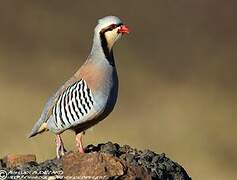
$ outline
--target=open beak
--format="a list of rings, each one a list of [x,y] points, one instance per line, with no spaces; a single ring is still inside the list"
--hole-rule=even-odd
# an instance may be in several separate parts
[[[119,29],[118,30],[119,33],[125,34],[129,34],[130,33],[129,29],[127,25],[121,25]]]

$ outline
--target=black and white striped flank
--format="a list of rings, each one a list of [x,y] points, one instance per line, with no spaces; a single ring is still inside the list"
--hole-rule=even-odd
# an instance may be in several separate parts
[[[89,112],[92,108],[94,103],[93,97],[91,91],[84,80],[81,80],[76,82],[70,86],[61,94],[56,103],[53,109],[53,113],[55,121],[55,126],[58,128],[64,128],[68,127],[73,124],[75,124],[80,121],[80,119],[89,113]]]

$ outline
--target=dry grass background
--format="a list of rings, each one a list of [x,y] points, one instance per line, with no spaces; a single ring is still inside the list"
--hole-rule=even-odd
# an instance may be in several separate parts
[[[35,1],[0,1],[0,8],[0,115],[0,157],[10,153],[36,153],[40,161],[55,156],[54,136],[48,133],[33,139],[26,138],[34,123],[39,116],[46,100],[84,61],[90,49],[94,27],[98,18],[111,14],[119,16],[130,26],[132,33],[120,41],[114,49],[120,78],[119,100],[114,111],[108,118],[86,134],[85,138],[86,144],[103,142],[108,140],[124,144],[128,144],[141,149],[149,148],[157,152],[164,152],[184,166],[193,179],[206,179],[210,180],[235,179],[237,175],[237,148],[236,133],[237,119],[236,68],[237,46],[236,1],[220,1],[208,0],[192,1],[188,0],[132,1]],[[69,132],[64,134],[67,149],[74,149],[74,134]]]

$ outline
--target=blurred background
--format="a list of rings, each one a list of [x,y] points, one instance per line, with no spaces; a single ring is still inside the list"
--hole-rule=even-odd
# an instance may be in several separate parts
[[[55,150],[54,135],[49,132],[31,139],[26,138],[32,127],[39,116],[46,101],[84,62],[90,50],[93,36],[93,32],[97,19],[107,15],[117,15],[129,26],[132,32],[117,43],[114,52],[118,69],[120,81],[119,99],[114,111],[108,118],[86,133],[85,144],[106,142],[111,141],[121,144],[128,144],[139,149],[150,149],[159,153],[164,152],[170,157],[181,164],[193,179],[206,179],[210,180],[235,179],[237,175],[237,143],[236,139],[237,115],[237,87],[236,80],[237,36],[236,9],[237,1],[226,1],[206,0],[192,1],[188,0],[130,1],[61,1],[57,0],[23,1],[0,1],[0,4],[0,128],[0,157],[12,153],[34,153],[40,161],[55,157]],[[66,132],[63,136],[67,149],[74,149],[74,133]]]

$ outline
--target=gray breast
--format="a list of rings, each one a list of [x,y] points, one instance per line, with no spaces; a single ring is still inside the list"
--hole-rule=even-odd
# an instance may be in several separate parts
[[[102,105],[102,112],[100,113],[99,120],[102,120],[109,115],[112,111],[116,103],[118,95],[118,89],[119,85],[117,73],[116,69],[114,68],[110,77],[110,79],[107,79],[107,83],[105,83],[106,87],[103,88],[105,88],[103,96],[105,96],[100,99],[104,99],[102,101],[101,107]]]

